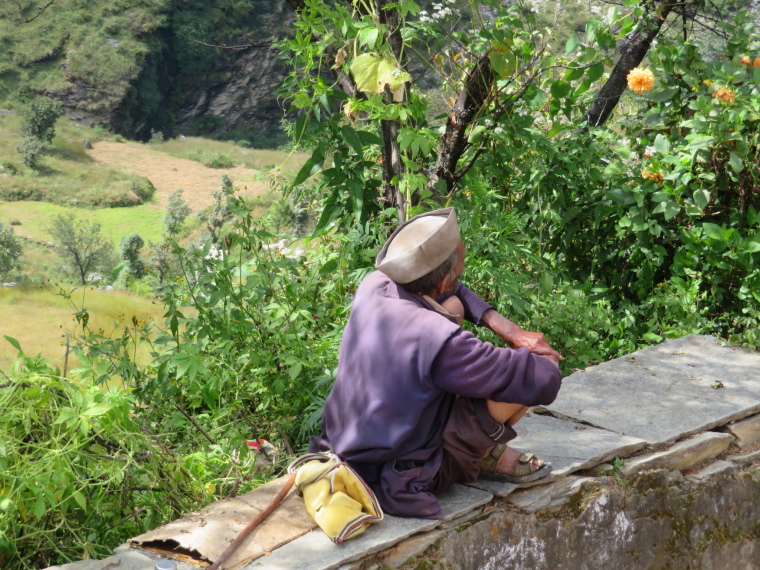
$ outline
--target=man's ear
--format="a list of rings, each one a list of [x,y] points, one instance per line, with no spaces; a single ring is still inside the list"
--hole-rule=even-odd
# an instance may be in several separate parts
[[[448,272],[443,278],[440,283],[438,287],[437,296],[439,296],[445,293],[450,291],[452,288],[454,278],[451,272]]]

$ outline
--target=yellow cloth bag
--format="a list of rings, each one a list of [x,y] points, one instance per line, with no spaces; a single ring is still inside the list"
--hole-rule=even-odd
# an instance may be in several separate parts
[[[288,468],[289,473],[297,472],[295,484],[298,493],[303,497],[307,511],[314,520],[333,542],[340,543],[364,532],[369,525],[383,519],[383,513],[375,495],[357,473],[335,455],[323,453],[311,453],[296,459]]]

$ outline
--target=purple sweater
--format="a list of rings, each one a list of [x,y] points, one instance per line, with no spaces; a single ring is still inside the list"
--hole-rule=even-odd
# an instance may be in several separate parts
[[[437,311],[423,297],[408,292],[378,271],[368,275],[358,289],[341,344],[336,382],[323,407],[322,438],[312,438],[311,451],[330,449],[350,464],[374,490],[384,510],[390,514],[422,518],[443,518],[437,500],[428,490],[441,464],[443,430],[456,395],[527,405],[548,404],[556,397],[561,381],[560,369],[548,359],[536,356],[524,349],[504,349],[482,342]],[[465,307],[465,317],[477,322],[490,307],[462,285],[456,293]],[[411,469],[396,470],[396,462],[416,466]]]

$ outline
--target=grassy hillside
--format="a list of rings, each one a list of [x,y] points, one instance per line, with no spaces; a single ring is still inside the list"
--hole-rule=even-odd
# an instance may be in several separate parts
[[[23,200],[51,202],[62,206],[85,207],[109,207],[132,206],[142,204],[153,194],[154,190],[150,182],[142,176],[124,173],[94,162],[85,149],[85,141],[96,141],[105,134],[102,130],[95,130],[80,126],[66,119],[57,120],[56,135],[36,170],[30,170],[23,163],[15,148],[21,141],[21,117],[17,115],[0,115],[0,164],[4,175],[0,189],[0,200]]]
[[[55,286],[44,288],[0,288],[0,320],[3,324],[2,333],[18,340],[25,353],[30,356],[40,355],[62,368],[66,333],[82,332],[71,315],[73,311],[64,299],[56,294]],[[165,309],[149,299],[136,296],[127,292],[92,290],[79,288],[73,295],[77,303],[81,302],[90,311],[91,317],[89,325],[91,329],[97,331],[101,329],[106,333],[119,332],[134,316],[147,322],[160,319]],[[16,360],[17,351],[0,335],[0,370],[10,372]],[[71,357],[68,365],[72,370],[78,363]],[[147,358],[148,350],[143,346],[138,351]]]
[[[77,81],[90,88],[91,92],[83,94],[89,107],[108,106],[124,97],[130,84],[137,76],[150,48],[148,41],[149,34],[167,23],[165,13],[170,5],[169,0],[96,1],[84,3],[78,0],[57,0],[51,3],[39,0],[0,3],[0,102],[6,104],[29,92],[67,94],[76,89]]]

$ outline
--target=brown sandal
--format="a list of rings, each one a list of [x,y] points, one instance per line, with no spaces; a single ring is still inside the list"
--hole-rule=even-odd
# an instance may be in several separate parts
[[[534,470],[532,464],[533,460],[537,457],[532,453],[523,453],[518,460],[513,469],[511,474],[499,473],[496,470],[501,458],[508,448],[507,444],[497,444],[487,456],[482,461],[480,465],[481,469],[479,477],[483,479],[519,484],[531,482],[535,481],[547,476],[551,471],[551,463],[545,463],[539,468]]]

